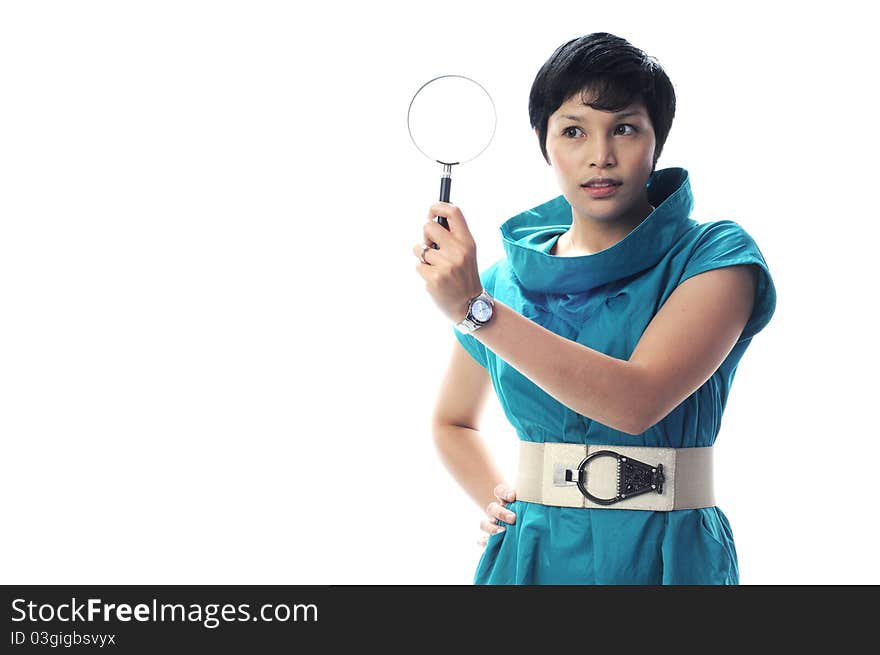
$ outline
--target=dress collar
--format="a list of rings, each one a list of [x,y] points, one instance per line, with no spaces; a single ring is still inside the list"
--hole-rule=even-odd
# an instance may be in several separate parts
[[[527,290],[565,294],[581,292],[634,274],[656,265],[690,224],[696,223],[689,219],[693,204],[688,172],[684,168],[674,167],[654,171],[646,184],[648,201],[656,208],[624,238],[612,246],[596,253],[569,257],[551,255],[549,251],[560,235],[571,227],[572,207],[563,195],[514,216],[503,223],[500,230],[506,254],[514,273]]]

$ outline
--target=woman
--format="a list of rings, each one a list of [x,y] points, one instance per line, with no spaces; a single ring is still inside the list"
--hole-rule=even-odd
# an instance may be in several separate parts
[[[528,112],[544,158],[555,172],[563,195],[506,220],[500,229],[506,256],[479,273],[475,244],[460,208],[445,202],[430,206],[421,244],[414,246],[418,270],[435,302],[455,325],[456,346],[433,416],[434,439],[446,467],[487,514],[481,526],[489,534],[473,580],[477,584],[739,584],[738,562],[730,523],[713,501],[712,450],[736,368],[752,337],[770,321],[777,298],[767,264],[751,236],[730,219],[699,224],[689,216],[693,204],[688,173],[684,168],[655,169],[675,112],[675,95],[668,77],[655,60],[616,35],[596,32],[561,45],[540,70],[531,89]],[[521,442],[516,488],[506,483],[481,440],[477,423],[491,384]],[[433,220],[436,215],[447,217],[448,230]]]

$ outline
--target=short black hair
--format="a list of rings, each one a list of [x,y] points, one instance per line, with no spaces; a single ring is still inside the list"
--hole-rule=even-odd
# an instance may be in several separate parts
[[[597,110],[616,112],[640,100],[645,104],[654,130],[656,143],[653,159],[653,173],[671,127],[675,111],[675,94],[671,81],[656,59],[651,57],[622,38],[606,32],[595,32],[569,41],[558,47],[540,69],[533,83],[529,97],[529,115],[532,128],[538,130],[541,150],[546,162],[550,163],[546,148],[549,117],[567,100],[579,92],[587,105]],[[594,102],[586,103],[588,91],[595,95]]]

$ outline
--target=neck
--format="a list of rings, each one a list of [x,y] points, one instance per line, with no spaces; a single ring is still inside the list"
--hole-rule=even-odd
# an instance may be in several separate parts
[[[623,239],[649,215],[656,208],[645,200],[645,204],[626,217],[619,218],[609,222],[603,222],[577,217],[572,208],[572,223],[570,229],[560,236],[555,249],[557,254],[564,254],[570,256],[593,254],[611,247]]]

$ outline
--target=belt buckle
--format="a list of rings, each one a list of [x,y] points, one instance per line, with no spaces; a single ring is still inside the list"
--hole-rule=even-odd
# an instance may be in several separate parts
[[[572,474],[577,471],[577,486],[583,495],[594,502],[603,505],[610,505],[634,496],[654,491],[661,495],[665,479],[662,462],[654,466],[610,450],[601,450],[589,455],[582,460],[576,470],[569,469],[565,471],[565,479],[569,482],[573,481]],[[612,498],[599,498],[591,494],[585,487],[586,468],[593,459],[604,456],[617,458],[617,495]]]

